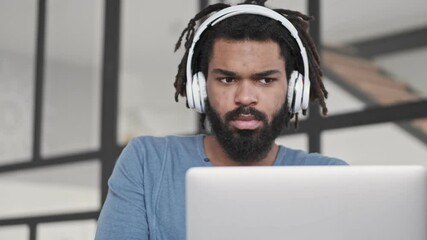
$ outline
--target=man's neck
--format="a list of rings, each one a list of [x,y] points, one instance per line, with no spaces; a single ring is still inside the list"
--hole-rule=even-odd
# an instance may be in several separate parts
[[[244,163],[236,161],[230,158],[219,143],[217,139],[214,135],[208,135],[210,136],[205,136],[204,141],[204,147],[206,155],[214,166],[272,166],[275,160],[279,149],[278,145],[274,143],[271,149],[268,153],[266,157],[258,161]]]

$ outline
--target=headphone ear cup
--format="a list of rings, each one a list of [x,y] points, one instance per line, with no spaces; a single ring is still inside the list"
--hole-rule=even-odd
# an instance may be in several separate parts
[[[187,76],[186,89],[186,95],[188,107],[191,109],[194,109],[195,107],[193,93],[193,84],[194,80],[196,77],[196,75],[194,75],[190,80]]]
[[[198,112],[199,112],[201,108],[200,103],[200,88],[198,78],[198,74],[196,73],[193,77],[192,87],[193,97],[194,105],[194,109]]]
[[[293,113],[297,113],[302,110],[301,109],[301,104],[303,100],[303,90],[304,86],[303,79],[303,75],[297,71],[293,71],[290,77],[288,85],[288,94],[289,112]]]
[[[204,96],[206,96],[205,81],[206,83],[205,78],[202,72],[198,72],[193,76],[192,89],[193,96],[194,108],[197,112],[202,113],[204,112]],[[203,91],[202,88],[201,83],[203,86]]]
[[[308,109],[310,97],[310,93],[311,83],[309,80],[305,79],[303,81],[303,93],[301,103],[301,108],[304,110]]]
[[[294,103],[293,110],[294,108],[294,113],[299,113],[297,112],[301,111],[301,106],[303,95],[303,86],[304,88],[303,81],[303,75],[299,73],[298,72],[298,76],[295,82],[294,91]]]
[[[203,73],[201,72],[199,72],[198,75],[198,79],[200,90],[200,104],[201,108],[199,109],[202,110],[198,112],[203,113],[205,112],[205,101],[207,98],[206,81],[206,79]]]
[[[293,71],[290,76],[290,78],[288,82],[288,89],[287,94],[288,108],[290,113],[294,113],[294,100],[295,88],[295,84],[299,74],[297,71]]]

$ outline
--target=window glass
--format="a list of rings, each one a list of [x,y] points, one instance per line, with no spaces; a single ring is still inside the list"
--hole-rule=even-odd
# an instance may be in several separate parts
[[[60,239],[73,240],[93,240],[95,236],[96,226],[96,220],[86,220],[84,221],[75,221],[52,223],[44,223],[38,225],[37,234],[37,240],[56,240]]]
[[[325,131],[322,135],[322,149],[324,154],[340,158],[352,165],[407,165],[418,164],[427,166],[427,119],[416,119],[418,120],[403,122],[378,124],[334,130]]]
[[[89,161],[80,163],[66,164],[29,170],[24,170],[17,172],[4,173],[0,175],[0,191],[3,195],[0,199],[0,219],[10,218],[34,216],[53,214],[57,214],[87,211],[97,211],[100,207],[100,165],[98,161]]]
[[[36,22],[37,24],[36,9],[37,11],[36,1],[0,1],[0,110],[0,165],[13,162],[29,160],[31,156],[32,149],[34,96],[35,62]]]
[[[101,88],[100,79],[102,54],[103,12],[103,5],[101,0],[90,1],[80,0],[64,0],[62,1],[47,1],[46,52],[44,102],[43,110],[42,145],[42,154],[46,156],[59,155],[75,151],[93,150],[99,148],[100,110]]]
[[[390,74],[399,79],[405,80],[408,85],[410,92],[425,99],[427,96],[427,82],[424,77],[427,76],[427,68],[424,66],[427,61],[427,47],[422,47],[424,48],[420,48],[384,55],[378,56],[375,60],[378,66],[379,66]]]
[[[118,141],[123,144],[133,137],[141,134],[148,135],[189,134],[197,131],[197,118],[195,112],[185,107],[185,98],[180,98],[179,102],[175,103],[174,98],[175,90],[173,86],[178,65],[183,54],[182,49],[174,54],[174,46],[181,32],[197,11],[198,1],[178,0],[165,3],[161,1],[149,1],[130,0],[122,2],[120,74],[119,128]]]
[[[344,0],[322,1],[321,13],[323,45],[329,47],[323,51],[323,68],[327,69],[326,76],[339,85],[344,87],[345,91],[357,98],[361,102],[370,106],[384,106],[419,101],[427,98],[427,86],[424,77],[427,73],[427,69],[424,64],[427,59],[427,47],[416,47],[412,42],[416,41],[417,35],[410,35],[413,30],[424,29],[427,24],[427,4],[421,0],[397,1],[374,0],[369,2],[369,7],[356,1]],[[359,14],[348,14],[349,9]],[[382,10],[385,14],[378,14],[378,9]],[[383,49],[380,53],[377,49]]]
[[[367,105],[364,103],[355,96],[351,94],[345,90],[345,86],[343,87],[339,82],[335,82],[330,80],[326,77],[323,78],[325,87],[328,92],[328,99],[327,97],[326,102],[328,109],[328,115],[338,114],[350,112],[355,111],[359,111],[363,110]]]
[[[15,226],[10,226],[0,227],[0,239],[4,239],[23,240],[28,240],[29,238],[29,229],[27,226],[23,225],[17,225]]]
[[[348,43],[372,38],[384,36],[391,33],[401,32],[406,30],[424,26],[427,22],[427,5],[424,0],[391,1],[383,0],[370,0],[369,5],[361,4],[357,1],[347,0],[329,0],[327,1],[322,1],[321,12],[321,17],[323,33],[322,35],[324,43],[333,44]],[[359,14],[349,14],[349,9],[353,12]],[[379,8],[381,10],[383,14],[379,14]]]

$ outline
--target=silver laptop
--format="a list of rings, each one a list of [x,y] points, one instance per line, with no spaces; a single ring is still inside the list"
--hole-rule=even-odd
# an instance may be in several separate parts
[[[323,167],[230,167],[192,168],[187,172],[186,181],[187,240],[272,240],[276,239],[305,240],[421,240],[427,240],[426,177],[425,167],[416,166],[325,166]]]

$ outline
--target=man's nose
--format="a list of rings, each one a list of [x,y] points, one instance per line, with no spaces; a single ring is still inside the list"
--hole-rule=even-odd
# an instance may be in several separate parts
[[[247,80],[243,80],[238,83],[238,86],[236,90],[235,99],[235,103],[239,105],[250,106],[254,105],[258,102],[258,98],[257,94],[256,87],[252,81]]]

